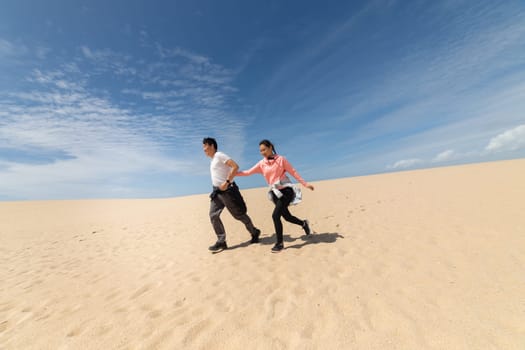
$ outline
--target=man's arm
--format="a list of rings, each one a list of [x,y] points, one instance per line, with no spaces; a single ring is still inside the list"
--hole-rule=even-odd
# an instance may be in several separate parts
[[[227,178],[228,181],[232,182],[235,176],[235,175],[238,171],[239,167],[237,163],[232,159],[228,159],[225,164],[229,166],[231,169],[229,174]]]
[[[239,167],[237,163],[232,159],[228,159],[225,163],[227,165],[231,168],[226,180],[220,187],[222,191],[226,190],[233,180],[235,176],[235,175],[238,171]]]

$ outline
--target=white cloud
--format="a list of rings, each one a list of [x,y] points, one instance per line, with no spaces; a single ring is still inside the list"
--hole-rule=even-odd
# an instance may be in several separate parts
[[[407,169],[421,164],[424,162],[420,159],[416,158],[414,158],[410,159],[400,160],[391,165],[387,166],[388,169],[398,170],[401,169]]]
[[[116,75],[128,77],[133,77],[137,74],[137,70],[133,65],[131,56],[119,53],[109,49],[92,49],[86,46],[81,46],[80,50],[84,58],[86,58],[90,63],[95,64],[93,74],[106,74],[109,72]]]
[[[161,45],[157,43],[157,50],[159,54],[162,58],[174,57],[178,56],[183,57],[187,59],[191,62],[198,65],[202,65],[211,64],[209,58],[192,52],[188,50],[179,47],[172,49],[166,49]]]
[[[12,54],[15,50],[14,46],[8,41],[4,39],[0,39],[0,54],[3,55],[8,55]]]
[[[440,153],[431,161],[434,162],[444,162],[448,161],[453,160],[456,155],[456,152],[453,150],[447,150],[445,151]]]
[[[35,55],[40,59],[42,60],[46,59],[48,54],[52,51],[50,48],[44,47],[37,47],[35,51]]]
[[[82,46],[80,47],[81,51],[85,57],[91,60],[98,61],[108,61],[117,58],[122,58],[126,57],[126,56],[119,54],[109,49],[97,50],[93,50],[86,46]]]
[[[28,101],[36,105],[24,107],[0,104],[6,112],[0,123],[0,139],[4,148],[15,150],[19,153],[31,155],[36,153],[37,159],[23,162],[15,160],[2,163],[3,168],[0,172],[0,194],[3,196],[27,198],[74,198],[112,195],[104,192],[111,188],[110,184],[117,183],[124,179],[147,174],[166,172],[173,173],[190,172],[195,163],[182,157],[174,158],[167,154],[162,143],[153,136],[147,129],[137,130],[138,126],[135,122],[137,116],[124,109],[114,106],[110,101],[92,96],[87,93],[77,93],[69,95],[66,91],[65,92],[39,93],[32,97],[30,93],[26,94],[27,99],[18,100],[18,102]],[[39,154],[47,154],[44,162],[38,161]]]
[[[84,61],[75,58],[54,70],[34,69],[27,80],[31,89],[0,92],[0,143],[4,152],[22,154],[23,158],[9,158],[0,162],[0,197],[18,199],[74,198],[120,196],[141,196],[140,187],[136,183],[148,183],[154,187],[147,179],[152,176],[200,175],[207,172],[207,161],[202,152],[200,143],[203,136],[216,136],[223,145],[231,144],[242,145],[246,122],[227,113],[225,101],[235,90],[226,83],[229,72],[214,64],[200,71],[201,77],[209,75],[211,79],[192,80],[193,73],[171,85],[171,91],[163,90],[161,81],[171,80],[170,63],[160,62],[152,72],[145,64],[134,62],[127,56],[107,50],[94,50],[82,46],[81,51]],[[93,89],[90,85],[90,77],[101,72],[123,84],[119,92],[139,96],[145,99],[138,109],[133,102],[124,105],[113,98],[112,92]],[[185,65],[202,64],[193,56],[189,62],[184,55],[179,54]],[[185,193],[189,184],[176,183],[172,186]],[[122,72],[130,76],[136,75],[137,80],[132,83],[122,77]],[[242,151],[241,145],[231,155],[238,158]],[[157,191],[157,195],[175,195]],[[198,71],[197,68],[185,68],[189,71]]]
[[[28,50],[26,46],[22,45],[16,45],[9,41],[4,39],[0,38],[0,57],[5,56],[15,56],[27,53]]]
[[[486,146],[485,150],[491,152],[495,152],[512,151],[525,148],[525,124],[516,127],[512,129],[506,131],[494,137],[490,140],[488,145]]]

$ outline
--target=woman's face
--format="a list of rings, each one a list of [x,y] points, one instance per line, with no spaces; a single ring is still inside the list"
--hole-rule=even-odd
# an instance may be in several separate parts
[[[263,144],[262,143],[259,147],[260,153],[264,158],[266,158],[270,157],[273,153],[272,148],[267,146]]]

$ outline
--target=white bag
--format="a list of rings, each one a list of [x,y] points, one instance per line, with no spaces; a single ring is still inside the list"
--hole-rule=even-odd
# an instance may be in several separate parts
[[[295,195],[294,199],[293,200],[290,204],[292,205],[296,205],[300,203],[302,200],[302,194],[300,185],[296,184],[293,184],[292,188],[293,188]]]

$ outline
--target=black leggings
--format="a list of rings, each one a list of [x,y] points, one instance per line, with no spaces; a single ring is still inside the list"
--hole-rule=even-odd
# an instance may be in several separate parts
[[[304,221],[299,219],[291,214],[288,209],[289,204],[293,200],[295,195],[293,189],[289,187],[285,187],[284,189],[280,190],[283,195],[281,198],[277,198],[277,196],[272,192],[271,192],[273,203],[274,201],[275,207],[272,216],[276,233],[277,239],[277,243],[283,243],[283,226],[281,220],[281,216],[287,221],[298,225],[303,226]]]

